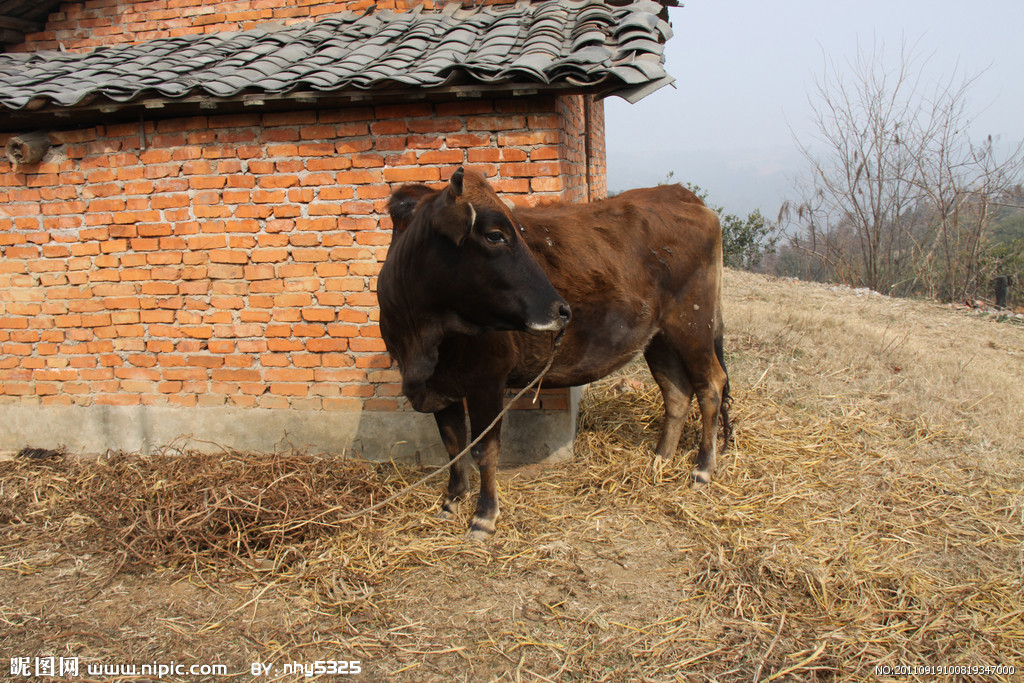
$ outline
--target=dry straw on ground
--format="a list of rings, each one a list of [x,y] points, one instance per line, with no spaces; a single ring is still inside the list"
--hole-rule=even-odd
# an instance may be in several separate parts
[[[651,458],[662,408],[658,392],[640,364],[600,383],[587,394],[573,463],[505,471],[500,534],[486,545],[462,538],[471,505],[453,522],[435,518],[442,482],[432,481],[368,517],[341,521],[341,515],[387,497],[420,474],[412,468],[290,450],[249,455],[183,441],[154,456],[115,454],[96,461],[22,458],[0,463],[0,596],[0,651],[14,655],[75,655],[94,662],[177,660],[227,663],[237,680],[248,680],[248,664],[359,658],[366,680],[642,681],[859,680],[874,678],[876,665],[1014,666],[1024,670],[1024,458],[1020,408],[1024,403],[1024,329],[964,317],[937,306],[729,272],[726,290],[736,433],[713,486],[701,492],[686,487],[692,450],[664,463]],[[697,421],[691,420],[683,448],[695,445]],[[993,671],[969,680],[1011,680]]]

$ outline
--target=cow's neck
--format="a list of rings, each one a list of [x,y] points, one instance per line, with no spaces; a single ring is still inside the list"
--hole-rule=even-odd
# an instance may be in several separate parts
[[[453,398],[435,394],[428,386],[428,382],[435,373],[439,358],[439,348],[446,338],[458,335],[466,335],[475,336],[481,332],[481,328],[466,321],[455,314],[450,313],[442,316],[425,316],[412,322],[411,329],[415,331],[411,336],[413,341],[405,350],[405,356],[400,363],[402,375],[403,393],[410,401],[415,409],[425,412],[435,412],[451,402]]]

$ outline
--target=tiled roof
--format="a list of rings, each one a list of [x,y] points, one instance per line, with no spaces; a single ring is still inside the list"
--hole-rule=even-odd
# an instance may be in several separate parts
[[[671,35],[670,26],[657,15],[663,6],[649,0],[618,7],[594,0],[549,2],[463,9],[456,3],[441,12],[409,12],[345,13],[287,27],[268,25],[249,31],[160,39],[134,45],[107,47],[84,53],[39,52],[0,55],[0,104],[11,110],[41,106],[70,107],[102,97],[120,103],[142,97],[179,98],[190,95],[224,98],[241,94],[415,87],[427,88],[474,83],[533,83],[587,86],[635,100],[672,81],[663,68],[663,44]]]

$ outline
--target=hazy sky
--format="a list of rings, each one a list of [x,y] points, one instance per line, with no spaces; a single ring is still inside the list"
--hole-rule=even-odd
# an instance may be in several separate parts
[[[790,129],[807,137],[811,109],[807,97],[827,58],[842,66],[856,55],[858,43],[869,50],[876,42],[895,58],[902,44],[916,45],[916,54],[927,58],[926,72],[939,79],[959,68],[964,75],[984,72],[970,91],[969,109],[973,113],[975,137],[991,134],[1013,141],[1024,139],[1024,0],[777,0],[685,0],[685,7],[669,10],[675,36],[666,45],[666,66],[678,86],[661,89],[633,106],[614,96],[606,101],[609,190],[656,184],[673,171],[673,180],[696,183],[709,192],[711,201],[740,216],[757,207],[773,218],[783,197],[792,196],[790,179],[803,168]]]

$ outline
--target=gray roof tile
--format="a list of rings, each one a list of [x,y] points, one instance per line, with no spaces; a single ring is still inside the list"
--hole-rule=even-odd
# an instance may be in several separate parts
[[[273,23],[248,31],[152,40],[146,43],[103,48],[85,53],[38,53],[0,54],[0,105],[14,111],[33,102],[67,108],[95,95],[125,103],[141,96],[173,98],[198,94],[225,98],[247,91],[278,93],[307,89],[326,91],[404,86],[435,87],[455,82],[535,82],[598,86],[632,100],[674,80],[664,72],[663,43],[672,35],[669,25],[658,17],[661,5],[647,0],[616,8],[595,0],[549,1],[543,3],[485,7],[469,10],[451,4],[439,13],[382,11],[365,15],[350,12],[285,27]]]

